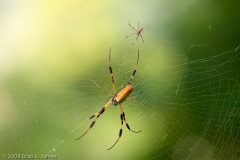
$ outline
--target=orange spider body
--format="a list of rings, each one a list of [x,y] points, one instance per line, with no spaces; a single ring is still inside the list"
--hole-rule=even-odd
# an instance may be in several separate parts
[[[128,85],[120,91],[117,95],[117,96],[113,98],[112,103],[112,104],[116,106],[120,103],[122,103],[129,97],[133,90],[133,87],[130,85]]]

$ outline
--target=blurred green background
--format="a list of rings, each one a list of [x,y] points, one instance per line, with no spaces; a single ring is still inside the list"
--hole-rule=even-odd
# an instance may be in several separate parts
[[[68,1],[24,0],[0,0],[0,130],[0,148],[1,158],[10,154],[20,154],[57,155],[57,159],[236,159],[240,157],[239,147],[240,105],[240,78],[240,58],[239,54],[240,20],[240,0],[196,0],[174,1],[159,0],[117,1],[113,0],[87,1],[72,0]],[[135,100],[123,102],[127,121],[133,130],[142,130],[140,134],[131,133],[124,125],[122,138],[111,151],[106,150],[117,140],[120,125],[119,114],[119,106],[110,106],[98,120],[95,126],[82,139],[74,141],[87,130],[91,122],[80,119],[74,115],[88,117],[95,113],[108,102],[111,98],[97,88],[92,80],[109,92],[113,92],[108,67],[108,56],[110,47],[112,48],[111,59],[117,91],[121,90],[127,83],[135,67],[137,58],[137,51],[140,50],[139,68],[132,82],[134,90],[131,96],[139,95]],[[143,34],[144,44],[140,38],[131,46],[137,35],[124,39],[128,35],[134,32],[128,25],[129,19],[131,25],[137,29],[140,20],[140,27],[147,28]]]

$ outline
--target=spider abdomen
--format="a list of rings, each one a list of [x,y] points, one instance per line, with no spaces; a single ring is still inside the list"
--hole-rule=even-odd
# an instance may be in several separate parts
[[[116,105],[119,103],[123,103],[130,95],[132,93],[133,89],[131,85],[128,85],[120,91],[114,99]]]

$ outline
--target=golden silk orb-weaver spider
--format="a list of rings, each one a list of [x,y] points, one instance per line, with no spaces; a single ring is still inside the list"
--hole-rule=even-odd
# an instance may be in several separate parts
[[[143,38],[141,34],[144,30],[144,28],[139,28],[139,21],[138,24],[138,30],[131,26],[129,22],[130,22],[130,19],[128,23],[130,27],[134,30],[135,30],[135,32],[131,34],[126,37],[127,38],[135,34],[137,35],[137,37],[135,41],[134,41],[132,45],[136,42],[139,36],[140,35],[142,39],[143,43],[144,42]],[[148,27],[145,29],[146,30]]]
[[[95,124],[97,120],[112,103],[115,106],[120,105],[120,118],[121,122],[118,139],[116,141],[108,150],[112,149],[122,136],[122,130],[123,122],[125,123],[127,128],[131,131],[135,133],[138,133],[142,131],[135,131],[131,130],[129,125],[126,121],[126,119],[122,104],[124,101],[129,100],[135,99],[137,96],[129,98],[128,98],[132,92],[133,91],[133,87],[130,84],[136,73],[138,67],[139,53],[139,49],[138,51],[138,55],[136,67],[133,72],[128,83],[125,88],[124,88],[117,94],[116,95],[116,90],[114,82],[114,77],[112,69],[110,62],[110,59],[111,49],[110,47],[109,56],[109,62],[108,64],[111,77],[112,81],[112,85],[114,92],[115,93],[111,94],[109,92],[102,88],[93,81],[98,88],[112,97],[108,103],[102,108],[97,112],[88,118],[84,118],[84,119],[89,120],[95,117],[96,117],[87,130],[83,135],[76,139],[77,140],[78,140],[84,136]]]

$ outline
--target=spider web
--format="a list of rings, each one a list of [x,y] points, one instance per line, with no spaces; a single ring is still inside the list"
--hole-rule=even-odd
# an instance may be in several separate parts
[[[240,0],[225,0],[147,1],[70,1],[66,2],[52,1],[10,1],[0,1],[0,73],[0,152],[3,159],[16,154],[34,155],[56,155],[58,159],[236,159],[240,158],[240,127],[240,78],[240,51],[239,47],[240,27],[239,13]],[[124,125],[121,139],[110,151],[106,150],[117,140],[120,126],[119,113],[119,106],[110,106],[98,120],[95,125],[84,137],[77,141],[74,140],[81,136],[88,128],[91,122],[80,119],[76,116],[88,117],[100,110],[111,98],[99,89],[92,81],[108,91],[113,92],[108,66],[109,47],[112,47],[111,60],[117,92],[125,87],[136,65],[138,49],[140,50],[139,66],[132,83],[134,90],[131,96],[139,96],[135,99],[124,102],[123,106],[127,121],[133,130],[143,130],[138,134],[128,131]],[[145,43],[141,42],[141,37],[131,46],[137,35],[124,39],[128,35],[134,32],[126,23],[130,20],[131,25],[137,29],[139,20],[142,28],[149,26],[142,34]]]

